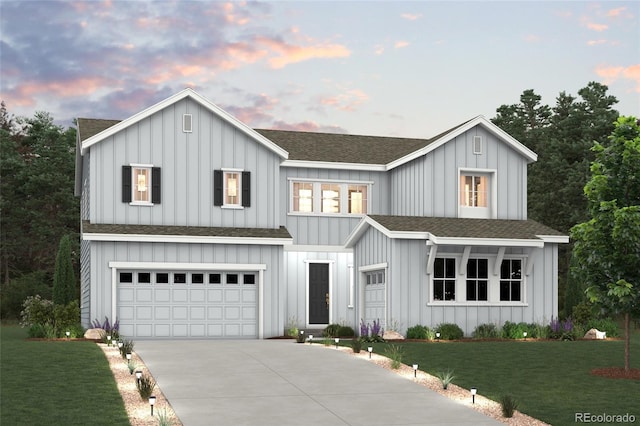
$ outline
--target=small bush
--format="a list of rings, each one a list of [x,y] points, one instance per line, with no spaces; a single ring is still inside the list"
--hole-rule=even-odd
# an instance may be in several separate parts
[[[304,343],[305,341],[307,336],[305,334],[303,330],[300,330],[296,336],[296,342],[299,343]]]
[[[437,326],[436,329],[437,332],[440,332],[440,338],[444,340],[454,340],[463,339],[464,333],[460,327],[456,324],[452,323],[442,323]]]
[[[131,376],[139,367],[138,363],[132,360],[131,361],[127,363],[128,370],[129,370]]]
[[[353,328],[349,326],[340,326],[338,333],[339,338],[340,337],[351,337],[355,336],[355,332]]]
[[[28,327],[37,324],[43,325],[48,324],[53,325],[54,315],[54,303],[50,300],[44,299],[39,295],[27,297],[23,303],[23,309],[21,312],[21,320],[20,325],[23,327]]]
[[[586,328],[585,332],[592,328],[594,328],[600,331],[605,331],[607,337],[617,337],[620,335],[620,331],[618,325],[615,321],[610,318],[603,318],[601,319],[592,319],[588,321],[585,327]]]
[[[589,302],[583,301],[578,304],[574,306],[571,313],[571,317],[573,318],[575,324],[586,325],[590,320],[594,319],[593,306]]]
[[[153,394],[153,391],[156,385],[154,379],[150,376],[143,373],[139,381],[136,382],[137,389],[143,401],[147,401],[149,397]]]
[[[134,344],[135,343],[131,340],[124,339],[122,342],[123,344],[119,349],[122,358],[126,360],[126,354],[129,353],[133,353]]]
[[[339,337],[339,331],[342,325],[338,324],[330,324],[323,330],[322,335],[322,336],[327,337]]]
[[[74,325],[79,324],[80,318],[80,309],[77,301],[74,300],[65,305],[54,305],[54,325],[58,337],[64,337],[66,331],[73,327]]]
[[[406,338],[409,339],[427,339],[432,340],[434,333],[429,327],[421,325],[416,325],[407,329]]]
[[[92,322],[92,328],[98,328],[102,329],[106,332],[105,336],[111,334],[113,342],[114,341],[120,338],[119,329],[119,319],[116,318],[116,320],[112,325],[107,317],[105,317],[105,321],[102,323],[97,319]],[[103,343],[107,343],[106,336]]]
[[[442,385],[443,389],[447,389],[449,384],[456,378],[453,374],[453,370],[448,369],[445,371],[441,371],[436,373],[436,376],[440,381]]]
[[[396,369],[400,368],[401,364],[402,364],[403,352],[401,347],[397,345],[391,344],[385,350],[385,355],[391,359],[391,368]]]
[[[352,341],[351,346],[354,353],[360,353],[362,348],[362,340],[359,338],[354,338]]]
[[[157,414],[158,418],[158,425],[161,426],[171,426],[171,420],[168,414],[166,409],[162,409],[164,410],[158,410]]]
[[[482,339],[499,338],[500,336],[500,331],[496,325],[492,323],[487,323],[485,324],[481,324],[476,327],[473,333],[473,337],[478,339]]]
[[[500,398],[500,402],[503,416],[507,418],[511,418],[518,407],[517,401],[510,395],[505,395]]]

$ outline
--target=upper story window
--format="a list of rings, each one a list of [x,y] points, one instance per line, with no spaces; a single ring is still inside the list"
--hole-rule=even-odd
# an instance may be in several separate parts
[[[122,201],[126,203],[141,205],[147,205],[160,204],[161,200],[161,168],[150,165],[145,165],[133,164],[122,167]]]
[[[232,208],[242,208],[250,206],[250,184],[251,186],[250,172],[238,169],[222,169],[220,170],[214,170],[214,205],[217,206]]]
[[[493,218],[492,206],[493,192],[492,181],[494,174],[489,172],[469,171],[464,170],[460,172],[459,181],[459,217],[482,218]]]
[[[358,215],[367,214],[368,210],[370,184],[361,182],[315,182],[303,180],[297,180],[290,183],[290,191],[291,195],[290,204],[290,212],[295,213],[322,214],[332,215],[339,214],[356,214]]]

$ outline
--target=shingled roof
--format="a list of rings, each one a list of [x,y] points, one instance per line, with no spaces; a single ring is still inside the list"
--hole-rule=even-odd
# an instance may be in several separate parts
[[[549,236],[564,237],[562,233],[532,220],[479,219],[409,216],[373,215],[369,217],[390,231],[403,232],[427,232],[435,236],[451,238],[476,238],[485,239],[489,238],[500,239],[539,239],[539,236]]]
[[[79,137],[81,142],[119,123],[121,120],[94,119],[86,118],[77,118],[77,124]]]
[[[251,228],[229,227],[210,227],[188,226],[176,226],[134,225],[110,224],[97,224],[84,221],[82,222],[83,234],[128,235],[159,236],[179,236],[202,237],[256,238],[281,239],[292,239],[291,235],[285,227],[273,228]]]

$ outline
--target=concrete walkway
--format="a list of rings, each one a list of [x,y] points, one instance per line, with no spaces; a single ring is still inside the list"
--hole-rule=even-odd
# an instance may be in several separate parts
[[[185,426],[294,425],[354,425],[497,425],[501,423],[381,367],[343,352],[319,345],[297,344],[291,340],[207,341],[172,340],[168,341],[136,341],[135,350],[142,359]]]

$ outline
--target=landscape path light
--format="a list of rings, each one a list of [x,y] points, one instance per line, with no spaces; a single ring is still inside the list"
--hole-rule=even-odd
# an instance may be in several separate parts
[[[121,349],[123,347],[123,343],[122,341],[118,341],[118,345],[117,343],[119,349]]]
[[[126,354],[126,358],[128,363],[130,364],[131,358],[132,358],[132,354],[129,352],[127,353]]]
[[[70,331],[66,331],[66,333],[65,333],[68,340],[70,337]]]
[[[135,372],[136,377],[138,386],[139,388],[140,384],[140,383],[142,375],[142,371],[139,370]]]
[[[367,349],[367,350],[369,353],[369,359],[371,359],[371,355],[373,351],[373,347],[371,346],[370,345]]]
[[[477,388],[473,387],[470,390],[472,397],[472,403],[475,404],[475,397],[477,393]]]
[[[436,338],[439,342],[440,336],[440,332],[436,332]]]
[[[527,335],[528,333],[525,331],[524,330],[523,334],[525,341],[527,337]]]
[[[418,364],[413,364],[414,376],[414,378],[418,378],[417,377]]]
[[[338,349],[339,340],[341,339],[337,338],[336,338],[334,339],[335,343],[336,349]]]
[[[107,346],[111,346],[111,337],[112,339],[111,335],[107,335]]]
[[[309,338],[308,339],[310,344],[312,344],[313,336],[314,335],[309,335]]]
[[[149,398],[149,402],[151,409],[151,416],[153,416],[153,408],[156,402],[156,396],[152,395]]]

